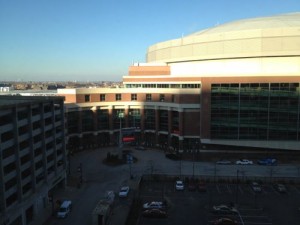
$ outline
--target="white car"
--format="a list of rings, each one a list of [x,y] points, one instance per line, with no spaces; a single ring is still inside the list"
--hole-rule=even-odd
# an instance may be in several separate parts
[[[71,212],[72,206],[72,201],[68,200],[64,201],[63,201],[57,213],[57,218],[66,218],[69,214]]]
[[[166,206],[163,202],[157,201],[151,201],[153,202],[144,203],[143,206],[144,209],[161,209],[166,207]]]
[[[251,185],[251,187],[254,192],[258,192],[258,193],[262,192],[262,189],[260,185],[256,182],[252,182]]]
[[[245,159],[242,159],[235,162],[237,163],[235,164],[240,165],[253,165],[253,161]]]
[[[130,186],[125,186],[121,187],[121,188],[119,192],[119,197],[127,197],[129,193],[130,188],[128,187]]]
[[[184,185],[183,181],[179,180],[177,180],[175,184],[176,191],[177,190],[181,190],[179,191],[184,190]]]

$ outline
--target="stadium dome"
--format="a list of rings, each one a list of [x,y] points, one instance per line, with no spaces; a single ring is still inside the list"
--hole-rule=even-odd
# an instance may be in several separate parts
[[[273,16],[240,20],[224,24],[214,27],[199,31],[181,38],[158,43],[149,47],[147,53],[147,62],[163,62],[168,63],[216,59],[237,58],[285,56],[300,56],[300,13],[290,13]]]

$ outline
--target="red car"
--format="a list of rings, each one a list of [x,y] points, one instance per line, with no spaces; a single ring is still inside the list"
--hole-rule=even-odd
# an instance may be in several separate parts
[[[201,192],[206,192],[207,188],[206,189],[206,184],[203,182],[199,182],[198,185],[198,191]]]
[[[230,218],[224,217],[226,218],[220,218],[216,220],[215,220],[213,224],[216,225],[236,225],[238,224],[237,221],[234,220]]]

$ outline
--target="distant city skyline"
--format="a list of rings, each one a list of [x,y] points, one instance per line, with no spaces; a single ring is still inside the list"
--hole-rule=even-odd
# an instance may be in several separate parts
[[[109,1],[99,0],[78,1],[74,0],[54,0],[50,1],[32,0],[27,1],[17,0],[6,1],[0,0],[0,81],[76,81],[80,82],[91,81],[121,81],[123,76],[127,74],[129,66],[134,62],[146,62],[145,55],[148,47],[159,42],[175,39],[211,27],[236,20],[280,14],[300,11],[300,0],[287,0],[283,1],[265,0],[239,1],[235,0],[221,1],[205,1],[193,0],[183,1],[175,0],[171,1],[167,0],[161,1],[113,0]]]

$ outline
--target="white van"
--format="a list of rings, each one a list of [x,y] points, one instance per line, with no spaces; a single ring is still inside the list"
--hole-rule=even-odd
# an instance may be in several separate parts
[[[68,200],[64,201],[63,201],[57,213],[57,217],[59,218],[63,218],[67,217],[70,212],[72,208],[72,202]]]

